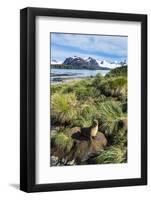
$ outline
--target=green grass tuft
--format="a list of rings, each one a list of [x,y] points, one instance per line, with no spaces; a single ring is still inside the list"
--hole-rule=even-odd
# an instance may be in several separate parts
[[[92,162],[96,163],[97,164],[107,164],[114,163],[112,164],[117,163],[125,163],[127,161],[127,157],[126,148],[121,149],[123,148],[116,146],[110,146],[100,153],[100,155],[94,158],[93,158]]]
[[[57,133],[54,137],[52,137],[51,141],[52,139],[52,146],[58,149],[67,153],[71,150],[73,143],[73,141],[71,137],[65,135],[64,133],[60,132],[61,133]]]
[[[119,122],[127,117],[125,113],[122,112],[122,109],[119,103],[114,101],[108,101],[101,103],[98,107],[99,116],[99,120],[101,128],[102,131],[107,135],[113,134],[118,132],[121,128],[119,125]]]
[[[52,114],[52,118],[53,118],[57,121],[61,123],[61,124],[68,123],[76,119],[77,118],[78,110],[78,102],[74,93],[70,94],[66,94],[54,93],[56,94],[52,95],[51,102]]]
[[[127,76],[127,66],[121,66],[123,67],[118,67],[114,69],[113,69],[105,76],[108,77],[121,76]]]

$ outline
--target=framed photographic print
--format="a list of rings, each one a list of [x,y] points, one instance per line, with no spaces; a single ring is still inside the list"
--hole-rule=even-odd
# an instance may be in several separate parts
[[[20,119],[20,189],[27,192],[98,188],[143,185],[147,185],[147,16],[140,14],[129,14],[55,9],[39,8],[26,8],[21,10],[20,15]]]

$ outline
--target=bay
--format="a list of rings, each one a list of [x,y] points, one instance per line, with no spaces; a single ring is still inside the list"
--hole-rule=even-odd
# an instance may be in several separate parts
[[[80,79],[88,77],[92,77],[95,76],[100,73],[103,77],[104,76],[111,70],[96,70],[80,69],[53,69],[52,67],[51,72],[51,82],[55,83],[60,82],[66,82],[73,79],[73,80],[76,79]]]

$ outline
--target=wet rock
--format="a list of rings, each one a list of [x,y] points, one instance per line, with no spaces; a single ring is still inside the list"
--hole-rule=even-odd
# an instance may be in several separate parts
[[[60,127],[57,127],[51,126],[51,137],[57,134],[60,129]]]
[[[81,128],[79,127],[75,127],[70,129],[68,129],[65,134],[64,132],[65,137],[70,138],[71,141],[72,139],[72,146],[70,147],[70,151],[67,151],[67,146],[63,149],[59,147],[61,146],[54,146],[51,150],[53,156],[54,156],[53,160],[52,165],[57,165],[61,166],[68,165],[79,165],[84,163],[91,157],[98,154],[101,151],[107,146],[107,140],[103,133],[99,132],[98,132],[96,136],[92,138],[88,137],[82,133]],[[54,158],[58,158],[58,160],[57,160]]]
[[[74,165],[75,164],[75,160],[74,159],[72,160],[67,162],[67,165]]]
[[[51,166],[56,166],[57,165],[59,161],[58,157],[54,156],[51,156]]]
[[[75,142],[76,144],[73,150],[73,152],[72,156],[77,164],[80,164],[84,162],[92,156],[98,154],[101,150],[105,149],[104,148],[107,144],[107,140],[102,132],[98,132],[96,136],[92,139],[88,139],[86,136],[85,140],[82,134],[82,137],[76,138]]]

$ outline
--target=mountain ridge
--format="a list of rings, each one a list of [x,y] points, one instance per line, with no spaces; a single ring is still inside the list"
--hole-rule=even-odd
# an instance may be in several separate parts
[[[126,65],[126,61],[116,62],[109,62],[105,60],[98,60],[94,58],[90,57],[86,58],[82,58],[78,56],[74,56],[72,57],[67,57],[63,62],[59,61],[59,62],[55,60],[52,60],[51,65],[56,68],[62,68],[81,69],[85,69],[100,70],[100,69],[104,70],[113,69],[117,67],[120,67]]]

